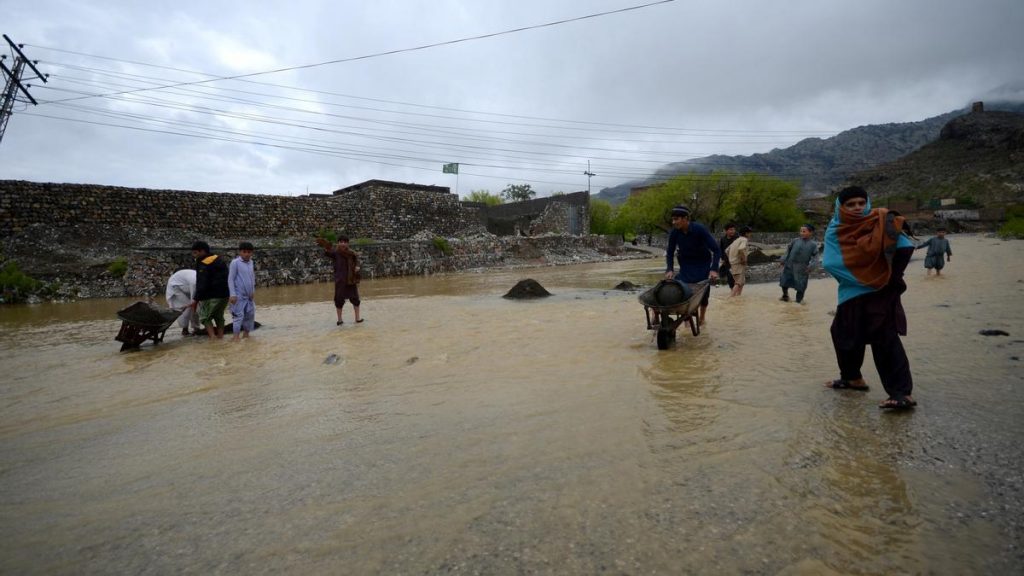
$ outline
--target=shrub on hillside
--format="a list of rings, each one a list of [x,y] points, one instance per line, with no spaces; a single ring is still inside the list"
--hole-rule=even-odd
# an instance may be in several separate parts
[[[121,278],[126,274],[128,266],[125,258],[119,257],[108,265],[107,270],[114,278]]]
[[[999,229],[998,234],[1001,238],[1011,238],[1024,239],[1024,218],[1011,218]]]
[[[3,302],[17,302],[25,299],[27,296],[41,288],[42,284],[41,282],[25,274],[21,271],[16,263],[12,261],[4,265],[0,272],[0,291],[2,291],[2,298]]]
[[[450,255],[452,253],[452,249],[449,243],[446,238],[440,237],[433,237],[433,245],[446,256]]]

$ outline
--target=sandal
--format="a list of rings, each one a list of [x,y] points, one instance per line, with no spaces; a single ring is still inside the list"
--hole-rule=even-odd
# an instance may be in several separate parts
[[[906,397],[899,397],[897,398],[890,398],[886,400],[879,405],[879,408],[884,410],[897,411],[911,410],[918,404],[913,400]]]
[[[825,384],[826,388],[837,389],[845,389],[859,391],[867,391],[870,389],[868,385],[854,385],[849,381],[841,379],[837,379]]]

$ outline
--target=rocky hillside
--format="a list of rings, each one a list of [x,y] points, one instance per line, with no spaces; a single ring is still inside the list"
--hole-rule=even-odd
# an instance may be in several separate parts
[[[943,127],[937,140],[900,159],[853,175],[848,182],[868,188],[874,196],[925,201],[936,198],[958,198],[958,205],[991,205],[1024,202],[1024,115],[1010,112],[986,111],[966,114],[951,120]]]
[[[714,170],[761,173],[789,180],[798,180],[804,196],[814,196],[830,192],[852,175],[896,160],[937,139],[943,127],[951,120],[968,112],[963,109],[915,122],[863,126],[851,129],[826,139],[812,138],[805,139],[790,147],[748,156],[730,156],[718,155],[665,165],[646,180],[628,182],[618,186],[603,189],[596,197],[617,205],[624,201],[633,187],[665,181],[675,175],[692,172],[709,172]],[[1024,113],[1024,103],[986,103],[986,109]]]

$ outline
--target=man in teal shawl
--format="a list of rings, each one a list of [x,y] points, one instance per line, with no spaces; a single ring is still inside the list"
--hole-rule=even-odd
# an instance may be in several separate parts
[[[836,202],[835,213],[826,230],[823,266],[838,282],[838,306],[830,329],[841,377],[826,384],[829,388],[865,391],[869,389],[861,373],[866,347],[870,343],[875,366],[889,398],[879,406],[884,409],[899,410],[912,408],[917,403],[912,397],[913,383],[908,359],[899,336],[906,335],[906,318],[900,296],[907,289],[903,276],[915,246],[902,232],[905,223],[903,217],[884,208],[872,209],[866,191],[853,185],[840,191]]]

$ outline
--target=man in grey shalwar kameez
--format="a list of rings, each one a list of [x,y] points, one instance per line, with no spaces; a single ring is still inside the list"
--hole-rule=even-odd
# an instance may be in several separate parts
[[[800,230],[800,237],[792,240],[780,262],[783,267],[783,271],[780,280],[783,294],[780,300],[789,302],[788,289],[792,288],[796,290],[796,303],[802,302],[807,286],[809,275],[809,270],[818,254],[818,245],[813,238],[814,226],[805,223]]]
[[[936,236],[918,245],[915,249],[928,248],[924,264],[927,271],[926,275],[930,275],[933,268],[935,269],[936,275],[940,275],[947,258],[951,260],[952,253],[949,241],[945,238],[946,228],[938,228]]]

